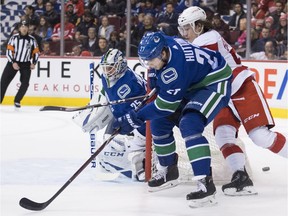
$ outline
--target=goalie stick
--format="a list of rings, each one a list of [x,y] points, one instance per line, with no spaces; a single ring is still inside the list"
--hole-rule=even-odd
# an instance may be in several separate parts
[[[119,133],[119,129],[116,129],[111,135],[97,150],[72,176],[50,199],[45,202],[41,203],[35,202],[25,197],[23,198],[19,201],[19,205],[24,208],[29,210],[40,211],[46,208],[55,198],[59,196],[64,189],[77,177],[100,152],[104,149],[106,145],[108,145],[111,140]],[[134,111],[138,111],[152,96],[156,93],[156,89],[153,89],[149,94],[145,95],[144,99],[140,103]]]
[[[94,62],[93,62],[89,64],[90,82],[90,101],[92,100],[94,93]],[[95,150],[96,140],[96,132],[97,131],[93,130],[89,132],[90,144],[90,150],[92,156]],[[96,158],[94,158],[91,162],[91,168],[96,168]]]
[[[71,112],[78,111],[91,108],[95,108],[103,106],[116,105],[116,104],[125,103],[131,101],[142,99],[146,97],[147,95],[148,94],[129,98],[123,99],[107,102],[95,104],[85,106],[76,108],[72,108],[57,106],[45,106],[41,108],[40,107],[40,111],[58,111]]]

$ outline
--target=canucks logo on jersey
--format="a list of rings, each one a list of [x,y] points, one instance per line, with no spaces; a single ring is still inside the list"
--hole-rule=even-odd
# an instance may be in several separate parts
[[[121,86],[120,86],[117,91],[117,95],[122,99],[126,98],[129,93],[131,92],[131,88],[126,84],[125,84]]]

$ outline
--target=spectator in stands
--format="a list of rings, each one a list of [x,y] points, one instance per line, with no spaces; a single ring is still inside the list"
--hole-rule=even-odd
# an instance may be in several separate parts
[[[66,8],[66,13],[68,17],[70,23],[74,24],[76,26],[77,23],[79,18],[75,12],[74,13],[74,8],[73,3],[72,5],[71,3],[67,5]]]
[[[105,15],[110,16],[115,16],[124,17],[125,13],[126,5],[126,0],[108,0],[110,1],[106,1],[105,10]]]
[[[35,3],[33,4],[35,12],[36,15],[40,16],[44,13],[45,9],[45,5],[43,0],[35,0]]]
[[[273,20],[273,24],[272,28],[274,29],[277,29],[280,23],[279,21],[280,19],[281,14],[284,13],[284,2],[283,4],[282,0],[276,0],[275,4],[276,10],[268,15],[272,16],[274,21]]]
[[[33,6],[32,5],[28,5],[23,9],[25,9],[25,13],[28,18],[28,20],[27,20],[30,24],[31,25],[37,26],[39,23],[39,16],[35,14],[35,10]]]
[[[40,56],[55,56],[56,54],[56,53],[51,51],[50,47],[50,43],[47,41],[43,41],[41,46],[43,51],[40,53]]]
[[[105,7],[106,1],[93,0],[89,0],[86,6],[88,7],[90,12],[92,13],[94,17],[100,17],[105,14]]]
[[[53,6],[51,2],[48,1],[45,5],[45,10],[46,10],[43,15],[51,26],[53,29],[55,25],[60,22],[60,14],[59,14],[55,11]]]
[[[260,38],[256,41],[254,46],[250,49],[252,49],[252,52],[257,52],[264,51],[264,47],[265,43],[269,40],[273,40],[272,39],[270,36],[270,33],[268,28],[264,27],[262,29]]]
[[[254,1],[252,1],[251,4],[251,14],[252,18],[255,18],[256,20],[256,15],[259,9],[258,7],[258,3]]]
[[[121,32],[119,34],[119,38],[118,49],[124,54],[122,55],[126,55],[126,43],[127,33],[126,28],[122,28]]]
[[[83,18],[79,24],[78,24],[75,35],[75,40],[78,41],[82,42],[88,38],[88,29],[92,27],[93,28],[97,29],[98,28],[97,25],[95,25],[93,17],[91,13],[89,12],[85,12],[83,16]]]
[[[143,11],[145,15],[149,14],[153,17],[156,17],[157,11],[154,9],[152,0],[146,0],[145,2],[145,6]]]
[[[147,1],[143,0],[138,0],[137,9],[137,13],[138,15],[142,13],[145,15],[144,12],[145,6],[146,8],[146,3],[145,2]]]
[[[39,48],[40,53],[42,50],[41,43],[42,45],[42,37],[41,37],[35,33],[35,25],[33,25],[29,24],[28,30],[28,34],[34,37],[36,41]]]
[[[165,34],[171,36],[178,35],[178,31],[177,28],[178,24],[178,20],[179,14],[175,13],[174,11],[174,7],[172,2],[168,2],[167,4],[166,2],[166,7],[165,11],[162,12],[157,19],[156,23],[159,30],[163,31]]]
[[[288,60],[288,52],[287,47],[286,45],[286,50],[284,52],[280,57],[279,59],[282,60]]]
[[[98,31],[98,36],[99,38],[102,37],[106,38],[107,42],[109,40],[111,32],[115,31],[114,30],[114,26],[109,24],[108,16],[103,16],[101,19],[101,24]]]
[[[250,57],[253,60],[274,60],[278,59],[275,53],[275,47],[277,46],[275,42],[276,41],[269,40],[265,43],[264,47],[264,51],[256,52],[251,54]]]
[[[69,22],[68,17],[65,13],[64,22],[64,40],[73,40],[74,38],[75,30],[75,26],[71,23]],[[60,33],[61,23],[57,23],[59,24],[56,24],[53,30],[53,34],[52,34],[51,38],[53,42],[57,42],[60,41]]]
[[[74,47],[73,45],[72,51],[71,53],[67,53],[66,55],[71,56],[92,56],[92,54],[88,51],[83,51],[81,45],[75,45]]]
[[[259,38],[260,33],[259,32],[254,29],[256,28],[252,28],[251,31],[251,47],[253,47],[254,46],[256,42]]]
[[[88,37],[82,44],[83,50],[89,51],[93,56],[96,49],[100,49],[99,48],[97,37],[96,30],[94,27],[90,27],[88,30]]]
[[[99,49],[95,50],[94,54],[92,55],[95,56],[101,56],[107,52],[109,48],[108,46],[108,42],[106,38],[104,37],[100,37],[98,43]]]
[[[273,29],[273,24],[274,20],[272,16],[269,16],[265,18],[264,22],[264,26],[268,29],[269,29],[270,33],[270,36],[273,37],[274,37],[276,33],[276,29]]]
[[[279,54],[279,55],[283,55],[284,53],[287,49],[287,18],[288,18],[287,14],[282,13],[282,15],[280,17],[280,21],[278,29],[276,29],[275,37],[277,44],[277,50]]]
[[[264,26],[264,20],[260,19],[256,19],[255,26],[255,30],[259,33],[259,37],[260,37],[262,30],[262,29]]]
[[[233,8],[234,12],[235,13],[231,16],[229,21],[228,24],[231,30],[232,29],[237,29],[235,30],[239,29],[240,25],[240,19],[244,18],[245,16],[246,18],[246,13],[244,12],[243,5],[241,3],[237,2],[238,3],[235,3]]]
[[[284,13],[282,13],[282,15],[280,17],[279,27],[276,29],[275,38],[278,44],[279,43],[286,44],[287,46],[287,21],[288,15]]]
[[[20,16],[20,20],[19,23],[15,23],[13,24],[13,28],[18,28],[18,26],[22,21],[26,21],[29,20],[29,17],[25,14]]]
[[[138,14],[138,5],[139,5],[137,1],[138,0],[131,0],[131,15],[133,16],[137,16]]]
[[[181,1],[175,5],[174,6],[175,10],[174,11],[179,14],[183,12],[185,9],[189,7],[189,0],[183,0]],[[223,13],[218,12],[221,14]],[[219,3],[220,0],[218,0]],[[230,4],[229,7],[230,9]]]
[[[144,17],[143,26],[138,27],[140,28],[135,28],[135,29],[132,35],[131,36],[131,43],[137,46],[138,46],[139,43],[141,39],[146,32],[156,32],[157,30],[156,26],[154,24],[154,19],[152,15],[150,14],[146,14]]]
[[[36,28],[35,33],[41,37],[43,42],[44,41],[51,40],[52,33],[53,31],[49,24],[44,16],[40,16],[40,22],[38,26]]]
[[[119,35],[117,31],[113,31],[112,33],[111,31],[110,37],[108,42],[108,46],[109,48],[118,49],[119,41]]]
[[[47,0],[52,4],[54,11],[55,9],[55,13],[56,11],[59,15],[61,12],[61,0]]]
[[[245,46],[246,40],[246,28],[247,20],[246,18],[242,18],[240,21],[240,28],[239,30],[241,31],[241,35],[238,38],[237,42],[234,44],[238,46],[238,48],[240,48],[244,46]]]
[[[224,22],[221,18],[220,14],[219,13],[215,13],[212,20],[212,25],[215,30],[224,38],[226,42],[230,43],[230,34],[229,25]]]
[[[256,15],[255,18],[258,19],[265,19],[266,15],[267,17],[269,13],[269,9],[271,12],[276,10],[275,4],[274,0],[260,0],[258,6],[259,10],[258,10]]]
[[[126,44],[127,32],[125,28],[123,28],[119,34],[119,39],[118,48],[123,54],[124,55],[126,56]],[[130,49],[130,57],[138,57],[138,46],[134,45],[135,44],[131,44],[129,45]]]
[[[136,28],[139,28],[143,26],[144,19],[145,15],[144,13],[139,13],[137,17],[138,20]]]
[[[71,0],[67,2],[65,6],[67,10],[67,5],[72,4],[74,7],[74,13],[76,13],[78,17],[81,17],[84,13],[84,0]]]
[[[230,13],[231,6],[229,5],[231,5],[231,1],[227,0],[218,0],[217,3],[217,12],[222,15],[229,15]]]

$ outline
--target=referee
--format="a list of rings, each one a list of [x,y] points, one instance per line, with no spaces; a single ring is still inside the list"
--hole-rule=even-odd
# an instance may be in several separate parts
[[[0,103],[2,103],[7,89],[9,85],[19,70],[20,72],[20,80],[21,84],[19,89],[14,99],[14,105],[17,109],[21,107],[21,102],[28,88],[31,75],[31,70],[33,70],[38,61],[39,53],[39,49],[36,41],[34,37],[28,34],[28,26],[29,26],[28,22],[24,20],[25,21],[21,21],[19,28],[19,33],[12,35],[7,45],[6,56],[8,60],[7,64],[2,74],[0,83],[1,87],[1,94]]]

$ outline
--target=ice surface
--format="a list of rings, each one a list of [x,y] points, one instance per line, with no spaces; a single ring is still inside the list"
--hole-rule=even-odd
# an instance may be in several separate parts
[[[90,156],[90,149],[89,136],[83,133],[71,120],[73,113],[57,112],[40,112],[38,107],[22,107],[19,111],[15,111],[13,106],[0,106],[1,154],[1,216],[91,216],[117,216],[121,215],[130,216],[144,215],[151,216],[182,216],[186,215],[209,216],[287,216],[287,184],[288,164],[287,160],[253,145],[242,130],[239,135],[246,144],[246,149],[253,172],[254,183],[259,195],[244,197],[230,197],[223,195],[219,184],[216,195],[219,204],[213,207],[194,209],[189,208],[185,199],[186,194],[192,191],[192,185],[181,185],[171,189],[154,193],[147,192],[146,184],[123,179],[110,181],[98,180],[96,170],[88,167],[44,210],[39,212],[28,211],[19,206],[19,201],[23,196],[37,202],[44,202],[51,198]],[[287,134],[287,119],[276,119],[276,127],[272,130],[277,130]],[[271,171],[265,172],[261,171],[264,166],[269,166]]]

